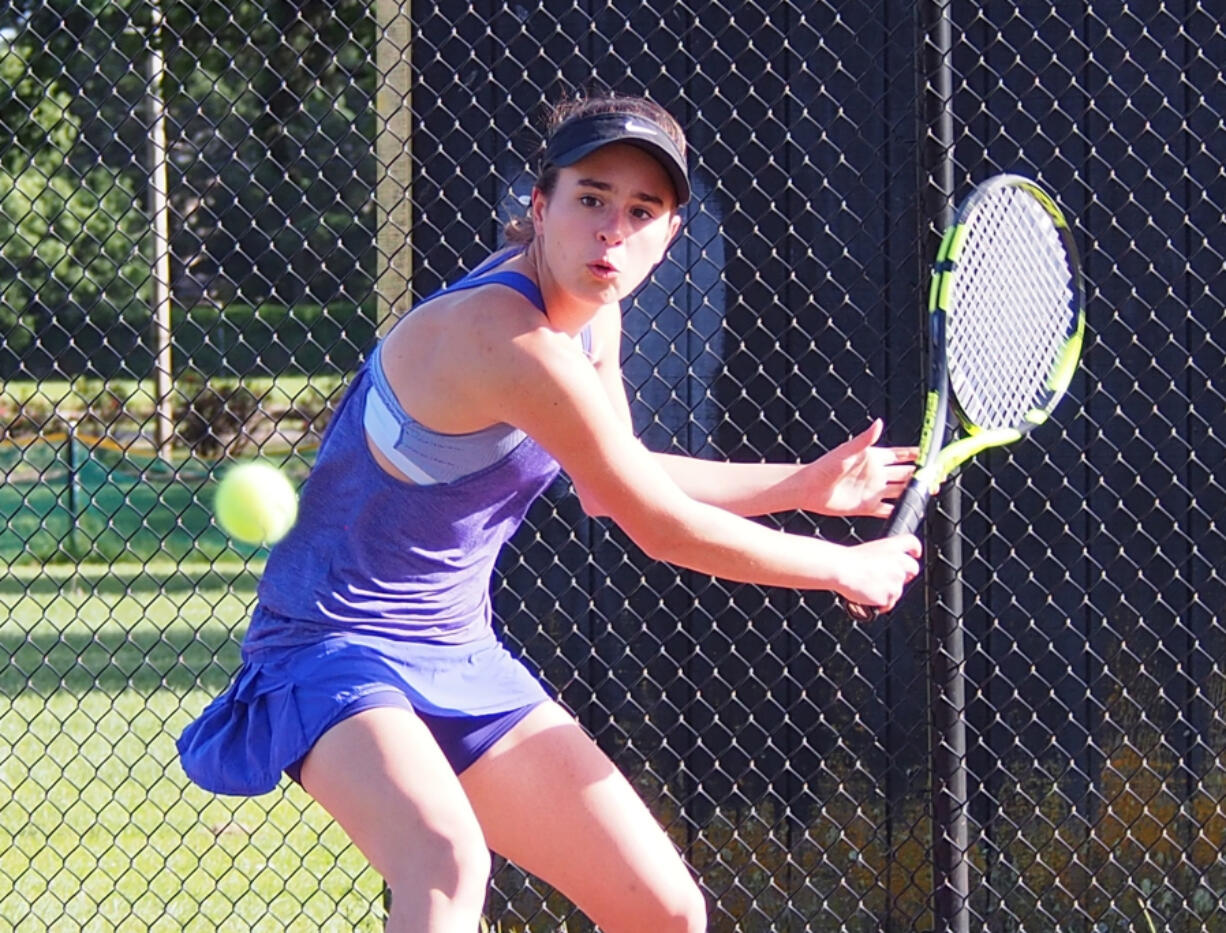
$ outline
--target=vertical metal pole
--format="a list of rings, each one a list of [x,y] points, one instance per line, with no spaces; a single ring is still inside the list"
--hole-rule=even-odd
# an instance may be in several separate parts
[[[398,314],[405,311],[411,298],[412,256],[410,236],[413,222],[411,133],[412,129],[411,85],[412,81],[411,49],[413,36],[410,0],[377,0],[379,33],[376,51],[378,81],[376,92],[376,123],[377,188],[376,192],[378,276],[376,286],[378,301],[378,333],[385,333]]]
[[[74,416],[68,415],[65,420],[67,427],[66,447],[67,485],[67,507],[69,522],[69,528],[67,545],[70,556],[79,563],[83,553],[78,546],[78,518],[80,510],[79,479],[80,467],[76,459],[76,443],[78,427]]]
[[[932,720],[934,906],[936,930],[964,933],[970,930],[969,889],[969,835],[967,806],[968,794],[965,717],[965,661],[962,624],[961,553],[961,489],[956,480],[945,485],[930,530],[930,544],[933,549],[930,600],[931,676]],[[923,5],[922,38],[923,95],[927,136],[922,152],[929,175],[923,200],[934,244],[952,218],[954,191],[954,147],[951,0],[933,0]]]
[[[395,320],[397,313],[403,313],[411,299],[412,263],[411,234],[413,219],[412,190],[412,53],[413,30],[410,0],[377,0],[376,85],[376,215],[378,334],[383,336]],[[390,916],[393,894],[385,880],[382,888],[381,899],[384,917]]]
[[[165,109],[163,97],[164,72],[163,41],[163,13],[159,2],[153,2],[149,44],[147,104],[150,124],[149,135],[149,200],[153,232],[153,331],[155,350],[155,446],[159,457],[169,460],[173,441],[173,367],[171,338],[171,264],[169,234],[169,205]]]

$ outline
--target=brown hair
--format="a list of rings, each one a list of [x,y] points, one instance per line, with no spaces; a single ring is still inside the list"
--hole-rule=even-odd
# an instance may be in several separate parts
[[[635,96],[621,96],[610,93],[593,96],[577,96],[561,100],[552,107],[546,118],[546,144],[560,126],[571,119],[609,113],[641,117],[654,123],[667,133],[683,156],[687,150],[683,129],[667,110],[647,98]],[[534,238],[534,228],[529,214],[510,219],[504,226],[504,236],[507,244],[526,245]],[[547,166],[540,171],[533,186],[547,196],[551,195],[556,185],[558,168],[554,166]]]

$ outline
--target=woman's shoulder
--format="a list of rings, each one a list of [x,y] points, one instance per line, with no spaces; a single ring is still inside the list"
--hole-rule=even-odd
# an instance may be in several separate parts
[[[460,290],[440,296],[437,300],[421,308],[423,322],[427,321],[441,332],[448,332],[477,337],[488,335],[492,337],[525,333],[549,328],[548,318],[527,295],[503,282],[491,281],[476,287]]]
[[[437,363],[461,367],[470,378],[491,375],[491,369],[553,359],[562,362],[573,352],[573,342],[567,335],[552,328],[548,319],[529,298],[511,288],[492,285],[442,295],[417,309],[397,323],[382,341],[384,359],[420,373],[424,366]]]

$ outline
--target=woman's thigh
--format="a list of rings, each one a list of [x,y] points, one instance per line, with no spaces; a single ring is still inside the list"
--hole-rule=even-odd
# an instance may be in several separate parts
[[[702,897],[680,855],[632,787],[570,715],[553,702],[540,705],[459,777],[491,849],[560,890],[607,933],[648,930],[700,930],[706,921]]]
[[[391,883],[446,868],[429,862],[449,853],[455,858],[472,862],[479,869],[488,855],[478,821],[457,778],[426,726],[414,713],[399,707],[377,707],[359,712],[327,730],[302,762],[301,778],[304,789],[328,811],[377,870]]]

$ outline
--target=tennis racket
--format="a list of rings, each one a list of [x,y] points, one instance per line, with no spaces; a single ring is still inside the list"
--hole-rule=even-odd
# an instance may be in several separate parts
[[[892,512],[883,537],[914,533],[923,519],[928,501],[956,468],[984,450],[1011,444],[1045,422],[1067,389],[1077,368],[1084,336],[1084,296],[1079,259],[1068,223],[1052,197],[1034,181],[1015,175],[998,175],[978,185],[959,208],[940,245],[934,266],[929,296],[929,382],[916,471]],[[851,617],[864,622],[877,616],[878,608],[844,603]],[[950,403],[962,430],[946,443]]]

